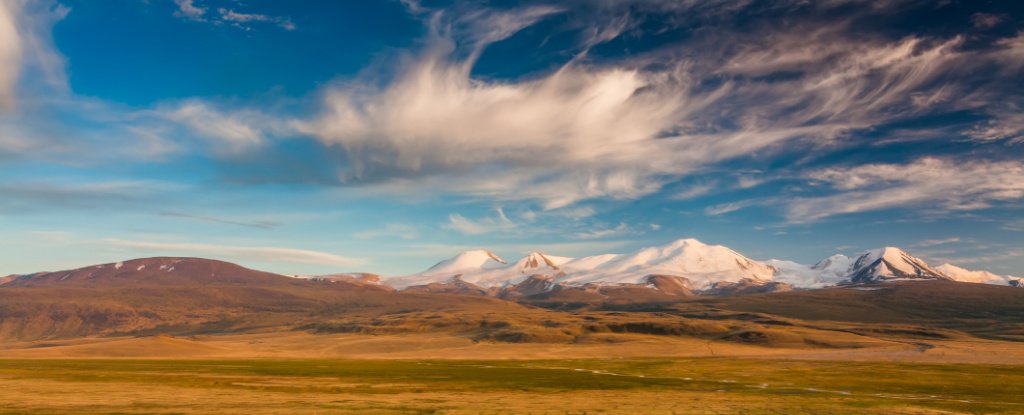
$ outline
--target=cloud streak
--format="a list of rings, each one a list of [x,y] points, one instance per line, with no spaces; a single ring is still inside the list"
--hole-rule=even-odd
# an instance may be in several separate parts
[[[267,262],[282,262],[304,264],[339,266],[345,267],[359,265],[362,261],[323,252],[307,250],[277,247],[259,247],[222,245],[195,243],[158,242],[113,239],[103,239],[95,242],[108,247],[150,253],[160,255],[179,255],[184,254]]]
[[[13,107],[16,94],[15,90],[19,73],[21,68],[21,53],[20,36],[17,29],[15,17],[18,13],[18,3],[7,1],[0,4],[0,110]]]
[[[290,18],[271,16],[265,14],[241,12],[232,9],[220,7],[216,9],[216,13],[209,12],[210,7],[201,6],[198,0],[173,0],[177,7],[173,16],[192,22],[209,22],[215,25],[227,25],[245,30],[252,30],[251,23],[272,23],[286,30],[295,30],[296,27]]]
[[[783,152],[791,143],[822,150],[857,145],[854,133],[925,115],[955,111],[986,111],[1001,94],[998,82],[970,84],[958,80],[1016,54],[1012,41],[992,50],[967,50],[963,36],[939,38],[912,35],[897,39],[852,34],[852,19],[803,24],[787,30],[769,24],[747,34],[725,30],[700,32],[685,45],[698,56],[675,56],[677,44],[658,54],[599,64],[576,58],[549,73],[523,79],[489,80],[472,76],[481,49],[566,10],[534,7],[506,11],[473,11],[452,17],[440,12],[432,14],[432,33],[423,52],[404,61],[406,69],[382,85],[356,80],[325,89],[319,115],[293,121],[294,128],[344,155],[346,163],[336,166],[340,184],[367,186],[388,192],[407,193],[423,187],[489,199],[538,201],[544,209],[555,209],[590,199],[633,199],[647,196],[680,179],[715,164],[742,157]],[[996,139],[1015,134],[1013,115],[1006,115],[998,124],[981,126],[966,134],[977,139]],[[618,38],[634,21],[610,25],[619,29],[580,42],[583,49]],[[679,198],[695,197],[703,193],[695,189]],[[465,22],[500,22],[492,26]]]
[[[997,203],[1024,199],[1024,163],[1016,161],[955,161],[950,159],[925,157],[906,164],[869,164],[847,168],[838,167],[819,170],[809,173],[807,178],[839,192],[834,194],[816,197],[801,197],[790,199],[785,208],[787,220],[794,223],[812,222],[837,215],[896,208],[913,207],[927,210],[938,209],[945,211],[968,211],[988,208]]]
[[[470,219],[456,213],[450,214],[448,222],[442,228],[454,230],[467,235],[478,235],[495,232],[508,232],[516,229],[518,225],[509,219],[502,208],[496,208],[494,217],[487,217],[476,220]]]
[[[261,229],[273,229],[281,225],[279,222],[273,221],[258,220],[252,221],[246,221],[206,215],[191,214],[176,212],[160,212],[159,215],[164,216],[195,220],[207,222],[226,224]]]

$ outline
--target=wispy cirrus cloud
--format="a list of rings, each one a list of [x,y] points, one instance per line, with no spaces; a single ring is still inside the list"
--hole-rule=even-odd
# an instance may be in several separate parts
[[[515,255],[522,255],[532,252],[538,251],[548,254],[562,256],[585,256],[605,252],[615,252],[616,249],[629,244],[629,241],[606,241],[594,240],[588,241],[545,243],[532,242],[520,243],[490,243],[485,246],[461,244],[416,244],[408,245],[406,249],[387,254],[393,257],[419,257],[424,258],[422,269],[425,269],[436,262],[438,258],[443,258],[456,255],[462,251],[477,249],[488,249],[497,252],[506,260],[514,261]]]
[[[184,190],[186,186],[172,182],[137,180],[84,181],[73,178],[66,178],[62,180],[45,180],[11,181],[0,184],[0,194],[5,195],[0,200],[0,214],[14,215],[32,214],[53,210],[82,208],[91,209],[126,209],[150,206],[165,193]]]
[[[999,108],[991,110],[991,118],[983,122],[979,123],[963,134],[973,140],[981,142],[991,142],[1004,141],[1009,144],[1020,144],[1024,142],[1024,104],[1020,104],[1009,102]]]
[[[200,243],[125,240],[121,239],[101,239],[93,243],[111,248],[162,255],[200,255],[206,257],[268,262],[280,262],[304,264],[343,266],[353,266],[361,264],[361,260],[339,256],[334,254],[317,251],[280,247],[256,246],[241,246]]]
[[[502,208],[497,208],[494,215],[490,217],[485,217],[478,219],[470,219],[460,214],[454,213],[450,214],[447,223],[443,225],[444,228],[457,231],[467,235],[477,235],[495,232],[506,232],[515,229],[518,225],[509,219]]]
[[[835,215],[908,207],[954,211],[964,211],[984,209],[998,203],[1024,199],[1024,163],[1016,161],[958,161],[942,158],[924,157],[905,164],[868,164],[849,168],[837,167],[814,171],[808,174],[807,178],[830,188],[837,193],[813,197],[796,197],[785,200],[785,216],[791,222],[798,223],[811,222]]]
[[[432,14],[433,33],[421,54],[406,58],[407,68],[383,84],[353,81],[326,88],[319,116],[294,121],[294,127],[342,154],[347,162],[337,166],[339,182],[404,193],[420,188],[444,187],[448,192],[493,199],[538,201],[544,209],[555,209],[589,199],[639,199],[706,167],[740,157],[785,151],[787,144],[799,143],[812,151],[855,145],[854,133],[921,116],[952,111],[987,111],[1004,93],[997,82],[960,82],[974,72],[997,65],[1014,49],[1006,45],[982,50],[966,48],[964,36],[938,37],[911,35],[897,39],[855,33],[854,18],[810,20],[786,29],[766,23],[749,32],[721,30],[700,32],[683,43],[638,57],[597,63],[575,58],[551,73],[511,81],[474,78],[472,70],[480,49],[556,14],[570,13],[566,9],[527,7],[522,9],[470,11],[451,17],[440,11]],[[614,23],[609,35],[584,36],[579,50],[617,38],[643,18]],[[668,9],[682,14],[726,13],[730,11],[689,3]],[[857,17],[886,12],[884,7],[864,8]],[[499,25],[466,24],[463,16],[478,16],[473,22],[505,22]],[[677,47],[697,54],[678,56]],[[1000,70],[996,80],[1013,76]],[[733,5],[732,13],[745,7]]]
[[[256,13],[241,12],[234,9],[221,7],[215,9],[215,13],[210,11],[211,7],[202,5],[200,0],[173,0],[177,8],[174,13],[175,17],[194,22],[208,22],[218,25],[227,25],[246,30],[252,30],[251,23],[270,23],[287,30],[293,30],[297,28],[290,18]]]
[[[158,118],[154,121],[166,120],[186,128],[195,136],[207,141],[213,153],[234,154],[262,146],[271,134],[283,132],[287,134],[287,129],[281,120],[251,109],[223,109],[211,102],[197,99],[193,99],[162,106],[151,113]]]
[[[704,214],[711,216],[717,216],[737,211],[761,203],[761,201],[756,199],[748,200],[718,204],[706,207],[704,210]]]
[[[493,200],[538,202],[543,209],[558,209],[589,199],[634,199],[644,197],[702,169],[740,157],[764,157],[800,145],[809,152],[855,144],[851,133],[926,114],[964,110],[986,112],[1006,93],[998,82],[1014,75],[1008,68],[1021,60],[1024,42],[1004,38],[988,49],[966,48],[963,36],[941,37],[910,35],[895,39],[856,32],[852,17],[830,17],[782,27],[767,21],[748,30],[719,26],[646,53],[612,59],[586,59],[586,51],[627,34],[654,11],[713,23],[732,13],[766,13],[765,9],[743,4],[653,2],[623,15],[618,4],[601,4],[586,14],[567,6],[535,5],[509,9],[475,7],[429,10],[413,3],[431,27],[422,50],[404,57],[403,69],[384,81],[355,78],[325,87],[313,113],[275,116],[265,109],[190,99],[119,113],[115,107],[91,111],[99,118],[118,118],[119,131],[100,136],[133,138],[103,145],[111,149],[136,148],[144,142],[155,155],[180,151],[232,156],[299,136],[313,137],[329,156],[312,170],[326,175],[325,183],[402,195],[426,189]],[[473,74],[483,49],[555,16],[569,22],[592,21],[591,30],[582,30],[579,22],[567,25],[579,35],[576,56],[553,70],[513,79],[487,79]],[[177,1],[181,17],[210,17],[240,23],[275,21],[271,16],[226,9],[213,10],[198,1]],[[1019,132],[1013,110],[1004,112],[964,133],[978,141],[1015,140]],[[40,152],[37,130],[20,139],[4,138],[19,152]],[[773,10],[827,9],[835,4],[783,3]],[[988,82],[959,81],[994,65],[999,68]],[[854,18],[887,12],[884,6],[861,7]],[[698,186],[678,196],[691,199],[708,191]],[[677,19],[661,17],[667,30],[679,24]],[[267,175],[288,180],[289,174]]]
[[[21,48],[20,39],[15,19],[16,13],[14,9],[18,4],[12,3],[0,7],[0,109],[8,109],[14,105],[16,84],[21,65]]]
[[[163,216],[187,219],[208,222],[226,224],[261,229],[273,229],[281,225],[279,222],[270,220],[243,220],[235,218],[223,217],[208,215],[164,211],[157,214]]]
[[[711,193],[716,188],[716,184],[708,183],[697,184],[686,187],[685,189],[672,195],[671,198],[675,200],[685,200],[697,198]]]
[[[413,240],[419,238],[419,233],[414,226],[398,223],[388,223],[380,228],[367,230],[353,233],[353,238],[362,239],[397,238],[408,240]]]
[[[613,227],[599,228],[595,228],[573,234],[574,238],[581,239],[599,239],[617,237],[628,235],[634,235],[639,233],[639,232],[631,228],[624,222],[620,222],[619,224]]]
[[[910,245],[916,247],[930,247],[949,244],[957,243],[961,242],[961,238],[957,237],[950,237],[952,238],[938,239],[923,240]]]

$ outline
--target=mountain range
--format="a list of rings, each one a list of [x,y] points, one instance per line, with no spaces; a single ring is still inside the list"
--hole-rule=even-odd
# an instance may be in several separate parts
[[[1020,280],[944,265],[935,268],[897,248],[874,249],[855,257],[836,255],[809,266],[786,261],[755,261],[725,247],[684,239],[663,246],[642,249],[631,253],[572,258],[532,253],[512,263],[486,250],[467,251],[416,274],[392,277],[355,273],[297,277],[258,271],[227,262],[200,258],[155,257],[95,265],[69,270],[0,277],[0,342],[109,336],[186,335],[266,332],[356,333],[371,334],[442,332],[479,341],[574,342],[596,333],[688,334],[711,339],[733,339],[740,327],[749,327],[750,312],[788,315],[797,319],[866,319],[858,310],[870,310],[871,324],[908,324],[926,317],[927,324],[1002,338],[1020,338],[1024,291],[1006,285],[1021,286]],[[759,332],[775,330],[754,324]],[[806,330],[819,330],[810,322]]]
[[[971,271],[949,264],[935,267],[899,248],[887,247],[866,251],[854,257],[836,254],[811,265],[776,259],[764,261],[753,260],[725,246],[706,244],[695,239],[681,239],[665,245],[645,248],[627,254],[608,254],[574,258],[531,252],[518,261],[510,262],[485,249],[465,251],[416,274],[383,278],[382,283],[401,290],[450,290],[449,285],[472,286],[472,290],[496,293],[524,288],[533,293],[561,288],[586,287],[601,289],[617,286],[643,286],[656,288],[658,280],[664,286],[668,280],[674,280],[673,285],[698,292],[722,293],[725,287],[760,287],[757,291],[787,289],[810,289],[840,285],[874,283],[889,281],[942,280],[1021,286],[1018,278],[997,275],[986,271]]]

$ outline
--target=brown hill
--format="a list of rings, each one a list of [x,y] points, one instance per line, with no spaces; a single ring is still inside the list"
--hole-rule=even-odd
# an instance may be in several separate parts
[[[197,258],[154,257],[92,266],[56,272],[43,272],[21,276],[16,276],[7,283],[5,287],[116,287],[156,285],[160,286],[205,285],[240,285],[300,286],[304,284],[300,280],[281,275],[248,269],[235,264],[221,261]]]
[[[984,337],[1024,341],[1024,290],[1012,287],[983,284],[935,280],[894,282],[775,293],[705,298],[672,306],[675,310],[684,310],[687,314],[712,310],[728,310],[732,312],[754,312],[807,321],[827,321],[869,324],[899,324],[958,330]]]
[[[18,276],[0,287],[0,343],[23,340],[62,339],[81,337],[168,334],[187,335],[302,330],[317,333],[355,333],[378,334],[426,332],[445,333],[475,339],[506,341],[570,341],[572,337],[549,323],[563,317],[554,312],[485,296],[429,292],[396,292],[388,287],[369,283],[363,278],[295,278],[248,269],[231,263],[195,258],[149,258],[61,271]]]
[[[794,289],[792,285],[780,282],[763,282],[745,278],[735,282],[721,281],[713,284],[707,289],[701,292],[702,295],[718,296],[731,296],[790,291]]]

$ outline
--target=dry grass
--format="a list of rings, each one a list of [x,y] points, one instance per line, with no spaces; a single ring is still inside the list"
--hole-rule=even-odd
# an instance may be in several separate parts
[[[678,360],[627,360],[459,361],[243,360],[197,361],[167,360],[77,360],[0,360],[0,413],[179,413],[220,413],[235,414],[294,413],[340,414],[357,413],[553,413],[823,414],[949,414],[1022,413],[1024,398],[1014,392],[1024,378],[1017,366],[890,364],[702,358]]]

